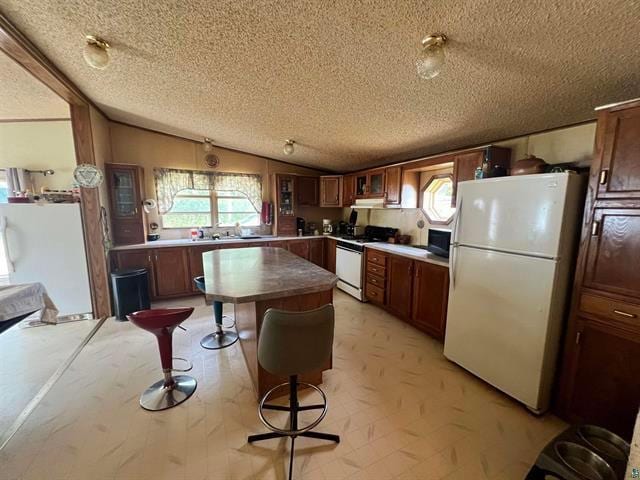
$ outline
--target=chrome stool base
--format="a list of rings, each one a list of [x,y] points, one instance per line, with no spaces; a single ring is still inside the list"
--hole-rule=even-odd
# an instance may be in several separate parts
[[[221,332],[215,332],[206,336],[201,339],[200,344],[205,349],[213,350],[225,348],[230,346],[237,342],[239,338],[237,333],[232,331],[227,331],[225,330]]]
[[[155,383],[146,390],[140,397],[140,404],[143,409],[151,411],[156,411],[165,410],[176,406],[185,401],[195,392],[197,385],[196,380],[192,377],[185,375],[178,375],[173,377],[174,383],[172,387],[168,388],[164,386],[165,380],[161,380]]]

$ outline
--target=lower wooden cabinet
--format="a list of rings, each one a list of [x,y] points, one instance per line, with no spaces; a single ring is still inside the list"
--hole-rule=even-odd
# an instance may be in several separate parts
[[[324,258],[324,239],[320,238],[318,239],[312,239],[308,240],[309,244],[309,261],[323,268],[325,267]]]
[[[336,249],[337,243],[335,239],[329,238],[325,238],[325,264],[324,268],[331,272],[335,274],[336,270]]]
[[[199,293],[199,291],[196,287],[193,281],[195,277],[204,275],[204,271],[202,259],[202,256],[205,252],[215,250],[221,247],[216,246],[192,246],[190,247],[185,247],[188,253],[189,273],[190,285],[192,293]]]
[[[295,240],[288,241],[288,248],[290,252],[305,259],[309,260],[309,239],[299,239]]]
[[[448,267],[392,254],[383,253],[374,249],[367,249],[365,255],[365,296],[369,300],[420,330],[439,340],[444,340],[448,299],[449,279]]]
[[[187,252],[186,248],[160,248],[153,251],[155,283],[156,283],[156,295],[159,297],[166,297],[183,295],[191,293],[191,282],[189,278],[189,269]]]
[[[389,311],[402,318],[409,318],[411,314],[412,301],[412,280],[414,265],[414,261],[408,258],[395,255],[389,255],[386,268],[387,272],[386,305]]]
[[[569,420],[576,423],[588,422],[607,428],[630,441],[640,403],[640,332],[611,322],[593,321],[578,317],[572,351],[570,355],[572,375],[570,377],[571,384],[567,390],[565,409]]]
[[[414,269],[413,284],[413,297],[411,323],[417,328],[442,341],[444,340],[448,299],[449,281],[448,269],[442,266],[416,260]]]

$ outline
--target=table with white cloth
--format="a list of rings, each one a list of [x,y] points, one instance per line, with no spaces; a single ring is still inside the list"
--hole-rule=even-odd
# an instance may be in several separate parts
[[[4,286],[0,286],[0,333],[14,324],[34,313],[40,311],[40,321],[53,324],[57,323],[58,311],[53,302],[48,295],[44,286],[40,283],[32,283],[28,284],[24,284]]]

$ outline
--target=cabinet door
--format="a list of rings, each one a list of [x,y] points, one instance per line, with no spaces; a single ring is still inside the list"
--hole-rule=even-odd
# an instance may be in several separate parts
[[[343,177],[343,186],[342,207],[349,207],[354,204],[355,199],[356,185],[356,177],[353,175],[348,175]]]
[[[324,239],[310,239],[309,242],[309,261],[319,266],[324,268]]]
[[[150,297],[156,297],[154,273],[151,250],[118,250],[114,252],[115,254],[115,266],[117,270],[140,268],[144,268],[148,270],[149,288]]]
[[[342,176],[324,176],[320,178],[320,192],[321,196],[320,203],[320,207],[339,207],[343,204],[341,202]]]
[[[186,248],[159,248],[153,250],[153,254],[156,286],[156,292],[158,297],[182,295],[191,293],[191,282],[189,278],[188,258]]]
[[[145,239],[144,227],[141,220],[135,219],[131,220],[127,219],[118,220],[114,218],[112,224],[113,228],[112,235],[113,241],[115,245],[130,245],[144,243]]]
[[[607,113],[604,122],[603,128],[605,129],[601,151],[600,170],[597,198],[640,198],[640,107],[636,107]]]
[[[187,247],[189,266],[189,283],[192,292],[199,292],[193,281],[195,277],[204,275],[204,272],[202,256],[204,252],[215,250],[219,248],[218,246],[194,246],[192,247]]]
[[[391,205],[396,205],[400,204],[401,198],[402,167],[391,167],[386,169],[385,180],[386,184],[385,189],[385,203]]]
[[[319,206],[319,177],[314,177],[302,176],[297,178],[297,206]]]
[[[358,175],[355,176],[355,197],[364,197],[367,195],[368,185],[368,177],[366,173]]]
[[[138,189],[138,181],[135,167],[109,167],[109,185],[110,189],[112,210],[111,214],[114,218],[121,219],[132,219],[139,216],[139,209],[140,201]]]
[[[307,260],[309,259],[309,240],[293,240],[288,242],[288,247],[290,252],[303,258]]]
[[[412,323],[418,328],[440,340],[444,340],[449,283],[448,268],[424,262],[416,261],[413,285],[413,298]]]
[[[385,171],[383,170],[370,171],[368,175],[368,180],[367,197],[383,197],[385,193]]]
[[[595,209],[593,217],[592,234],[589,240],[586,265],[583,284],[586,287],[633,297],[640,300],[640,209]]]
[[[337,244],[336,240],[328,237],[325,241],[325,268],[329,271],[335,274],[336,270],[336,248]]]
[[[411,312],[412,286],[413,260],[403,257],[395,255],[389,255],[387,262],[387,306],[391,312],[404,319],[409,319]]]
[[[484,158],[484,151],[477,151],[456,155],[453,159],[454,164],[453,175],[453,181],[452,206],[455,206],[456,198],[457,184],[462,181],[473,180],[475,177],[475,171],[477,167],[481,166]]]
[[[268,245],[269,247],[278,248],[282,248],[286,250],[287,248],[287,242],[285,241],[271,241],[273,242],[269,242]]]
[[[595,424],[609,429],[630,441],[635,420],[640,404],[640,339],[638,335],[633,335],[626,331],[578,319],[578,330],[573,354],[574,368],[573,382],[569,398],[569,409],[575,422]]]

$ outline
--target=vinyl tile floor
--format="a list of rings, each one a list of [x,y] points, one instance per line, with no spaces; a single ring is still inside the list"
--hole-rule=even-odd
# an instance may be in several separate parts
[[[95,326],[97,320],[88,320],[50,325],[29,327],[28,323],[36,317],[30,317],[0,334],[0,435],[9,429],[19,415],[31,400],[40,390],[57,369],[66,361]]]
[[[160,412],[145,412],[138,403],[141,392],[161,377],[155,337],[126,322],[107,321],[0,454],[0,479],[95,480],[125,480],[286,479],[288,472],[289,440],[271,440],[249,445],[246,435],[265,431],[256,414],[256,399],[239,345],[215,352],[202,349],[198,340],[212,330],[212,311],[200,298],[166,302],[164,306],[197,304],[196,311],[184,324],[188,331],[175,330],[173,355],[190,358],[194,366],[190,374],[199,381],[195,395],[178,407]],[[371,304],[363,304],[336,290],[334,297],[336,317],[333,369],[325,373],[323,386],[329,401],[329,413],[316,430],[341,435],[341,444],[302,438],[296,440],[294,478],[314,480],[366,479],[385,480],[474,479],[521,480],[543,446],[567,425],[552,415],[535,417],[523,407],[442,357],[442,345]],[[304,401],[313,402],[308,392],[301,395]],[[276,415],[275,422],[287,420]]]

